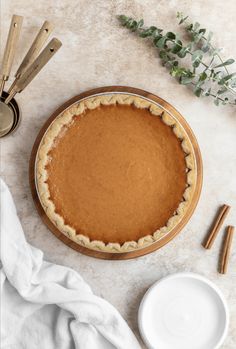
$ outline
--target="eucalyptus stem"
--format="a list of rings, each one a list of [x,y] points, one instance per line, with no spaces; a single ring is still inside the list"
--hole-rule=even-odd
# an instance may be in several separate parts
[[[223,104],[225,101],[223,98],[219,97],[215,94],[211,93],[209,93],[209,96],[216,98],[218,98]],[[235,103],[229,102],[228,103],[228,104],[233,105],[235,105]],[[196,84],[194,83],[190,83],[194,86],[196,86]]]
[[[181,46],[176,40],[172,40],[170,39],[169,41],[174,44],[177,45],[177,46],[182,48],[182,44]],[[206,69],[207,71],[209,68],[209,66],[203,62],[200,58],[199,61]],[[191,54],[189,55],[193,56],[193,53],[188,49],[186,49],[186,53]],[[139,30],[140,32],[142,31],[140,30]]]
[[[180,18],[181,19],[179,24],[181,24],[185,22],[186,22],[187,26],[186,28],[189,28],[191,25],[191,23],[187,21],[188,16],[184,18],[183,14],[179,12],[178,14],[177,12],[177,18]],[[215,54],[222,64],[223,62],[224,64],[224,62],[222,58],[219,54],[219,53],[216,52]],[[209,42],[208,44],[211,49],[212,50],[214,51],[215,49],[211,43]],[[207,38],[204,35],[200,38],[202,39],[206,42],[208,42]],[[227,74],[229,74],[229,72],[226,66],[224,66],[224,68]]]
[[[225,84],[221,85],[223,86],[230,92],[236,95],[236,91],[234,90],[230,87]],[[206,69],[203,71],[211,70],[211,67],[206,64],[201,60],[199,60],[200,64],[202,64]],[[177,45],[178,46],[182,46],[175,40],[168,40],[171,42]],[[192,57],[193,55],[193,53],[187,49],[186,52],[187,53],[191,55]],[[217,54],[217,55],[220,59],[220,60],[223,64],[223,59]],[[218,80],[214,78],[210,78],[214,81],[216,81]],[[228,74],[228,71],[226,67],[223,67],[226,69],[226,70]],[[141,30],[140,31],[141,33]]]
[[[170,73],[173,77],[177,78],[180,84],[193,86],[193,92],[197,97],[204,96],[212,96],[216,105],[223,104],[229,104],[236,105],[236,99],[232,99],[232,95],[236,96],[236,73],[230,74],[226,66],[234,63],[234,59],[223,60],[218,51],[211,43],[212,32],[209,32],[207,36],[205,35],[207,32],[205,28],[201,28],[199,23],[190,23],[186,21],[188,17],[184,17],[180,12],[176,15],[180,20],[179,24],[186,23],[185,29],[190,35],[189,41],[187,45],[183,44],[178,35],[172,32],[163,33],[163,30],[155,26],[148,27],[144,27],[144,22],[142,19],[138,21],[130,17],[122,15],[118,17],[122,25],[134,32],[141,38],[150,38],[159,51],[159,55],[163,64],[170,69]],[[185,58],[187,54],[191,56],[192,67],[180,66],[180,60]],[[211,57],[210,63],[207,65],[205,57]],[[230,92],[231,98],[226,94]],[[214,59],[217,58],[219,63]],[[223,67],[225,70],[219,69]]]
[[[229,74],[229,72],[222,58],[215,47],[214,47],[204,35],[202,35],[200,39],[200,40],[204,39],[203,40],[208,43],[209,48],[214,52],[215,52],[215,56],[218,58],[221,63],[222,66],[225,70],[228,76]],[[197,32],[193,30],[194,26],[194,25],[187,21],[188,17],[184,17],[182,13],[177,13],[177,18],[180,18],[180,20],[179,24],[186,23],[186,27],[184,28],[188,31],[186,32],[195,33]],[[236,95],[236,90],[225,84],[221,85],[224,87],[230,92],[235,95]],[[202,31],[206,30],[204,29],[199,29],[199,32]],[[213,81],[217,81],[217,79],[212,78]],[[196,24],[200,26],[200,24],[199,23],[195,23],[195,27],[196,25]],[[209,67],[210,68],[206,68],[206,70],[211,68]],[[232,61],[234,61],[233,59]],[[213,57],[214,59],[214,56]]]
[[[224,62],[220,55],[217,53],[216,54],[216,55],[223,65]],[[227,74],[229,74],[229,72],[226,66],[224,66],[224,68]],[[211,47],[212,48],[213,48],[212,44]]]

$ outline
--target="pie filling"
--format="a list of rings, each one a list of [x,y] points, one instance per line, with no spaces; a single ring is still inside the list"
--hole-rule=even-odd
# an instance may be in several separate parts
[[[147,108],[138,108],[133,105],[113,104],[109,105],[101,105],[93,109],[87,109],[80,115],[74,115],[69,123],[62,126],[60,131],[53,141],[53,145],[47,153],[47,162],[45,168],[47,175],[46,183],[48,187],[49,195],[48,201],[53,202],[55,213],[64,219],[64,225],[74,228],[76,233],[87,237],[91,240],[101,241],[106,244],[111,243],[117,243],[121,245],[128,241],[137,241],[141,238],[152,234],[162,227],[166,226],[169,219],[174,215],[182,200],[186,188],[187,178],[185,153],[181,145],[181,140],[175,134],[172,128],[162,121],[162,118],[152,114]]]
[[[92,96],[72,105],[55,118],[45,133],[41,141],[36,158],[36,175],[39,198],[47,216],[62,233],[78,244],[94,250],[112,253],[123,253],[146,247],[160,240],[179,224],[189,208],[195,190],[197,175],[195,154],[187,133],[178,120],[173,117],[171,113],[155,103],[140,96],[122,93],[109,93],[101,95]]]

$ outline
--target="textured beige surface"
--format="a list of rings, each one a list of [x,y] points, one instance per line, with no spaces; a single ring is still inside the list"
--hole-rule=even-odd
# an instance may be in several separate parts
[[[229,333],[223,349],[234,349],[236,341],[236,252],[231,258],[229,273],[224,277],[216,272],[218,253],[221,238],[219,237],[211,251],[205,251],[200,244],[218,206],[224,202],[233,205],[226,224],[236,225],[236,136],[236,109],[214,107],[208,99],[198,100],[185,88],[176,83],[159,63],[155,49],[118,26],[115,15],[123,12],[145,19],[149,25],[156,24],[168,30],[176,28],[175,11],[181,10],[200,21],[215,33],[217,43],[225,46],[224,54],[227,59],[230,54],[236,58],[235,16],[236,8],[235,0],[222,1],[216,0],[183,1],[105,0],[68,0],[54,1],[42,0],[37,2],[33,0],[1,0],[1,28],[2,40],[6,37],[11,14],[16,13],[25,16],[17,61],[19,63],[42,22],[46,19],[54,21],[56,28],[54,35],[59,37],[64,45],[49,64],[23,93],[17,97],[23,113],[23,119],[19,130],[12,136],[1,141],[1,169],[3,176],[13,193],[28,241],[45,252],[45,257],[54,262],[72,267],[79,272],[92,287],[95,293],[105,298],[115,305],[137,333],[137,311],[141,298],[149,286],[164,275],[179,271],[193,271],[205,275],[217,284],[223,292],[228,302],[231,315],[231,321]],[[28,163],[31,149],[37,133],[52,111],[69,98],[87,89],[111,84],[122,84],[143,88],[159,95],[173,104],[184,115],[196,134],[202,151],[204,167],[204,184],[200,201],[194,215],[181,234],[165,247],[151,255],[128,261],[107,261],[97,260],[81,255],[64,245],[51,234],[41,221],[33,205],[28,182]],[[232,248],[236,250],[236,238]],[[16,72],[17,62],[14,66]]]

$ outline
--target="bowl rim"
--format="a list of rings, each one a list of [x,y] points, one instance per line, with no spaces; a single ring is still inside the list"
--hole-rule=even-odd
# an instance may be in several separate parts
[[[226,338],[228,332],[229,326],[229,309],[225,297],[222,292],[217,285],[207,278],[206,277],[194,272],[178,272],[176,273],[170,274],[158,280],[147,290],[142,299],[139,307],[138,314],[138,325],[141,336],[148,348],[153,349],[152,345],[149,340],[145,333],[143,322],[145,321],[143,313],[144,313],[145,304],[150,294],[154,289],[168,280],[179,278],[192,278],[202,282],[209,286],[216,294],[220,300],[223,306],[225,318],[224,324],[224,328],[220,337],[218,341],[212,349],[219,349],[223,343]]]

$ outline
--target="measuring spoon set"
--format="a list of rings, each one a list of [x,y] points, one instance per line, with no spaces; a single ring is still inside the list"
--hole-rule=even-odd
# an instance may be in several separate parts
[[[40,29],[31,46],[26,54],[15,75],[15,79],[7,91],[5,89],[5,84],[8,80],[10,76],[11,70],[16,52],[18,42],[23,21],[23,16],[13,15],[11,22],[0,71],[0,138],[11,134],[18,126],[21,116],[20,109],[14,97],[18,93],[22,92],[58,50],[62,44],[57,38],[53,38],[44,49],[42,49],[53,29],[52,23],[45,21]]]

